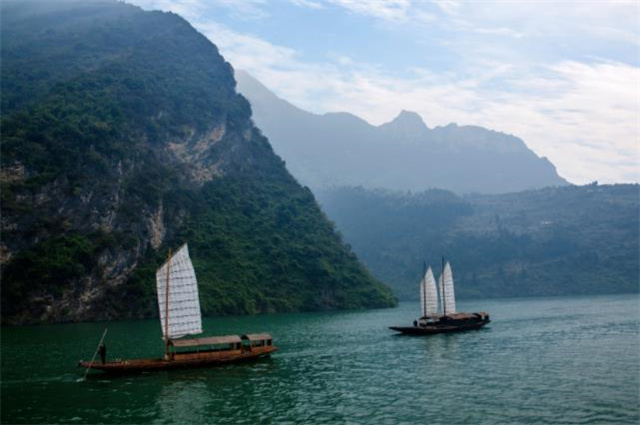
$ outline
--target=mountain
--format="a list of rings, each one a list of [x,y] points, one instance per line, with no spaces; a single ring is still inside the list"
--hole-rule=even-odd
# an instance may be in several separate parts
[[[522,140],[516,137],[474,126],[459,126],[455,124],[430,129],[416,112],[403,111],[391,122],[376,127],[349,113],[332,113],[317,115],[298,108],[273,94],[263,85],[244,71],[237,71],[238,90],[250,101],[254,113],[253,118],[257,125],[270,140],[276,153],[286,161],[289,170],[301,183],[315,189],[337,186],[360,186],[371,188],[420,191],[432,188],[451,190],[459,194],[470,193],[504,193],[544,187],[566,185],[567,181],[558,175],[552,163],[530,151]]]
[[[220,55],[217,48],[183,19],[173,13],[147,12],[119,1],[6,1],[1,4],[2,70],[1,203],[2,237],[0,242],[3,323],[32,323],[156,316],[155,272],[170,250],[188,241],[200,286],[200,302],[205,315],[393,306],[396,302],[390,290],[369,275],[320,210],[313,195],[293,179],[264,136],[252,125],[250,104],[236,92],[232,68]]]
[[[332,218],[347,241],[376,277],[390,284],[400,299],[415,299],[418,295],[418,284],[424,261],[432,265],[437,276],[440,272],[441,254],[453,265],[457,295],[468,298],[637,293],[640,280],[640,224],[637,217],[640,204],[640,187],[636,185],[593,185],[541,189],[510,194],[459,196],[447,191],[433,190],[418,193],[396,192],[358,188],[336,188],[318,192],[317,196],[328,216]]]

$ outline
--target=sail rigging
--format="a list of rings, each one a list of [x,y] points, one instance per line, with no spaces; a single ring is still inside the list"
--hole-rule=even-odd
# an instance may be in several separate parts
[[[188,248],[185,243],[156,273],[157,293],[163,335],[165,339],[179,338],[189,334],[198,334],[202,332],[201,315],[197,282],[195,272],[189,256]]]
[[[438,310],[438,298],[435,279],[430,266],[424,276],[421,282],[420,287],[421,311],[421,317],[437,315]]]
[[[439,283],[440,294],[442,299],[443,309],[443,314],[445,315],[452,314],[456,313],[456,307],[453,278],[451,267],[449,263],[447,262],[442,275],[440,276]]]

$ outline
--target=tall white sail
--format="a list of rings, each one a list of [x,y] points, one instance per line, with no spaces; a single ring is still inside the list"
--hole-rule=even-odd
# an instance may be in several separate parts
[[[443,314],[447,315],[450,314],[456,313],[456,306],[454,290],[454,286],[452,272],[451,268],[449,263],[447,261],[442,277],[441,275],[439,281],[440,293],[442,298],[442,302]]]
[[[424,277],[426,298],[426,310],[424,315],[429,316],[436,315],[438,312],[438,298],[435,279],[431,268],[429,267]]]
[[[189,256],[187,245],[185,244],[156,272],[158,302],[160,314],[161,325],[164,338],[178,338],[190,334],[197,334],[202,332],[201,315],[197,282],[194,269]],[[166,308],[168,304],[168,330],[166,319]]]
[[[438,299],[435,279],[431,268],[429,267],[420,283],[420,295],[421,317],[436,315],[438,312]]]
[[[420,283],[420,304],[421,310],[420,317],[423,317],[427,315],[427,311],[426,284],[426,271],[425,274],[422,279]]]

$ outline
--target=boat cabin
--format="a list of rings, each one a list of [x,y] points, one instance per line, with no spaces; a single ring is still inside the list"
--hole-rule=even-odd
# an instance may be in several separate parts
[[[257,348],[257,349],[261,349],[263,347],[268,347],[272,346],[272,339],[271,334],[261,333],[259,334],[248,334],[242,335],[243,346],[243,350],[248,351],[252,351]]]
[[[490,322],[489,314],[484,312],[478,312],[476,313],[454,313],[446,315],[423,316],[414,322],[414,327],[422,327],[441,324],[455,324],[478,323],[476,322],[486,323]]]
[[[170,355],[171,360],[177,357],[183,358],[186,357],[192,357],[196,358],[202,355],[210,355],[210,353],[215,353],[228,354],[234,352],[242,352],[242,339],[236,335],[223,336],[187,339],[177,339],[169,341]]]
[[[443,322],[447,323],[464,324],[466,323],[489,322],[489,314],[482,312],[477,313],[456,313],[448,315],[445,317],[443,317]]]

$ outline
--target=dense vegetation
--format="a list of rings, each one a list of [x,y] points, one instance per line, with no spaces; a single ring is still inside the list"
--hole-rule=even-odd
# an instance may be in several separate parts
[[[460,197],[441,191],[429,191],[416,194],[366,190],[361,188],[341,188],[319,193],[318,198],[329,217],[334,220],[347,241],[376,277],[389,284],[401,299],[417,298],[417,286],[424,261],[432,265],[438,276],[443,253],[452,264],[457,294],[462,297],[499,297],[621,293],[638,292],[640,279],[640,234],[638,217],[640,194],[638,185],[593,186],[552,188],[501,195],[479,195]]]
[[[213,315],[287,311],[303,311],[342,308],[356,308],[393,305],[394,300],[389,290],[373,280],[367,271],[341,242],[334,229],[317,207],[315,199],[309,191],[298,186],[292,179],[288,181],[248,176],[237,177],[233,176],[207,183],[196,198],[182,200],[190,205],[189,210],[198,211],[187,218],[175,238],[177,247],[179,241],[188,241],[200,287],[201,308],[205,314]],[[121,305],[127,309],[131,300],[148,299],[146,314],[155,315],[156,308],[153,285],[149,284],[157,267],[164,259],[162,250],[153,252],[153,257],[137,269],[132,278],[122,287],[116,287],[107,299],[115,310]]]
[[[201,303],[206,314],[217,314],[387,306],[395,303],[392,293],[362,267],[321,212],[310,192],[296,183],[260,132],[251,125],[249,103],[236,92],[231,66],[222,59],[215,46],[177,15],[144,11],[116,1],[77,2],[5,1],[2,5],[2,160],[2,241],[2,316],[4,322],[56,321],[157,315],[153,275],[169,249],[188,241],[201,286]]]

